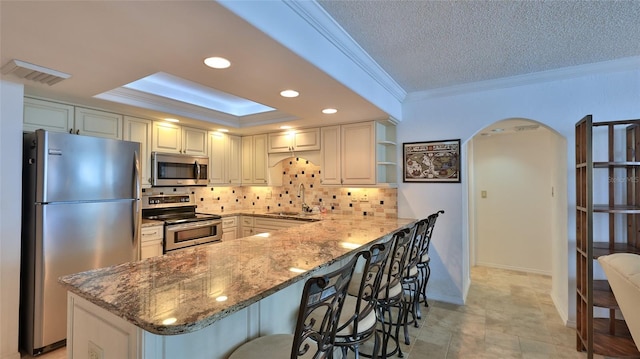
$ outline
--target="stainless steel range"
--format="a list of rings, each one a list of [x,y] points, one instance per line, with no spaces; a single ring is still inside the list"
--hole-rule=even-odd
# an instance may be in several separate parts
[[[173,194],[169,195],[155,195],[143,196],[143,204],[142,217],[148,219],[164,221],[164,239],[163,243],[164,253],[203,244],[220,241],[222,237],[222,224],[221,217],[217,215],[197,213],[196,208],[195,201],[192,195],[188,194]]]

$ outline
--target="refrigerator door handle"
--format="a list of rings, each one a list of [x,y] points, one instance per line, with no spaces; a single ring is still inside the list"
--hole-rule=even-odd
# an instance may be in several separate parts
[[[133,244],[136,245],[138,236],[137,235],[140,224],[141,218],[140,207],[141,185],[140,162],[139,155],[138,151],[134,151],[134,189],[135,193],[133,197],[135,202],[133,208],[134,208],[133,233]]]

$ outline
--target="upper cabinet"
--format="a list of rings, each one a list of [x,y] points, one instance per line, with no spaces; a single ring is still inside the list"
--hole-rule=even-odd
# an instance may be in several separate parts
[[[75,134],[117,139],[123,139],[122,131],[123,125],[123,116],[118,114],[90,109],[54,102],[25,97],[24,100],[24,112],[23,127],[25,131],[33,131],[41,129],[58,132],[66,132]]]
[[[77,134],[82,134],[96,137],[100,137],[116,139],[123,139],[122,133],[123,123],[123,116],[118,114],[77,107],[75,109],[75,129],[72,131]]]
[[[241,163],[242,159],[241,154],[242,147],[241,142],[241,137],[212,131],[209,135],[209,184],[216,185],[237,185],[241,184]]]
[[[207,155],[207,139],[208,135],[207,130],[192,128],[159,121],[153,123],[153,151],[169,153],[177,153],[199,155]]]
[[[301,151],[320,150],[320,128],[312,128],[310,129],[306,129],[274,133],[270,133],[268,136],[268,153],[279,153],[297,151]]]
[[[141,144],[139,156],[141,172],[141,183],[143,187],[150,187],[151,185],[150,157],[151,149],[152,121],[128,116],[124,116],[124,140],[138,142]]]
[[[323,185],[347,185],[384,186],[397,185],[397,170],[396,159],[397,147],[395,141],[395,124],[389,121],[385,122],[370,121],[359,123],[325,127],[321,128],[321,147],[322,167],[321,180]]]
[[[246,136],[242,137],[242,184],[251,185],[268,185],[268,171],[267,148],[267,134],[262,134],[260,135]]]

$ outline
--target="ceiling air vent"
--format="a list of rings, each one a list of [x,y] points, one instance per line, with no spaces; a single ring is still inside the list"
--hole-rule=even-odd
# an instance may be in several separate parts
[[[50,85],[52,85],[72,76],[62,72],[14,59],[7,63],[0,69],[3,74],[12,74],[18,77]]]

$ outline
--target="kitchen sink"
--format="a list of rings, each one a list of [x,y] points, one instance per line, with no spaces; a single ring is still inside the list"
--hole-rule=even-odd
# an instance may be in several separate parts
[[[282,212],[270,212],[270,214],[278,215],[283,216],[305,216],[313,214],[314,213],[298,212],[292,212],[294,211],[289,212],[285,211],[280,211]]]

